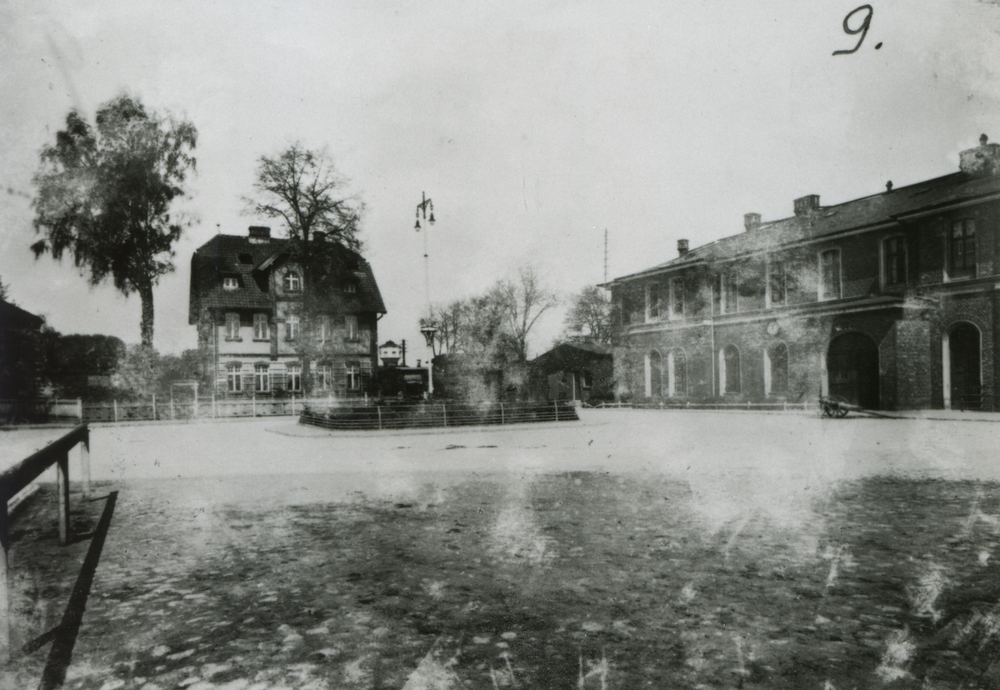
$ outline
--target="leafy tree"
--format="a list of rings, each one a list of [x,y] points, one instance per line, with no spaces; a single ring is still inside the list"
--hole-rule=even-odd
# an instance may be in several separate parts
[[[55,144],[42,149],[40,167],[33,180],[37,190],[33,204],[35,211],[34,228],[44,237],[31,245],[36,258],[48,252],[58,261],[66,251],[73,255],[77,267],[90,269],[90,282],[95,285],[110,277],[116,288],[126,295],[137,292],[142,303],[141,340],[144,347],[152,347],[154,324],[153,289],[161,276],[174,271],[172,244],[180,237],[182,226],[170,218],[170,204],[185,193],[182,186],[188,172],[195,168],[196,129],[191,123],[148,112],[140,101],[124,94],[103,105],[96,114],[94,127],[75,110],[66,115],[66,129],[57,133]]]
[[[594,342],[605,344],[611,343],[612,329],[612,312],[610,299],[604,290],[595,286],[587,286],[571,298],[571,303],[565,319],[565,333],[567,338],[585,338]]]

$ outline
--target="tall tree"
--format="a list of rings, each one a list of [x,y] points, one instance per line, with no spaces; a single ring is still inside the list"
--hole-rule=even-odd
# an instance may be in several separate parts
[[[36,258],[48,252],[58,261],[66,251],[72,254],[77,267],[90,269],[90,282],[95,285],[110,277],[122,294],[138,293],[141,301],[141,339],[143,347],[152,347],[154,327],[153,289],[161,276],[174,271],[172,245],[180,236],[183,225],[171,219],[170,204],[184,193],[183,184],[189,171],[195,170],[194,150],[198,136],[194,124],[149,112],[138,99],[123,94],[100,107],[93,126],[75,109],[66,116],[66,129],[57,133],[55,144],[42,149],[40,167],[33,180],[37,190],[33,204],[35,211],[34,229],[44,237],[31,245]]]
[[[607,344],[611,342],[612,330],[612,319],[611,302],[604,290],[595,286],[587,286],[571,298],[571,303],[565,319],[565,333],[567,338],[584,338],[598,343]]]
[[[507,329],[518,361],[523,362],[527,361],[527,340],[530,332],[543,313],[559,304],[558,296],[546,288],[533,268],[526,267],[520,269],[516,278],[501,280],[493,289],[494,296],[502,308]]]
[[[332,351],[333,340],[317,338],[322,316],[335,312],[344,301],[343,279],[346,273],[357,268],[357,251],[361,250],[360,225],[364,204],[344,193],[349,181],[337,172],[333,160],[323,151],[313,151],[296,142],[277,155],[259,157],[252,197],[245,198],[248,213],[280,221],[289,242],[289,259],[301,267],[305,286],[302,301],[297,305],[304,337],[296,338],[295,349],[303,358],[303,369],[308,372],[309,362]]]

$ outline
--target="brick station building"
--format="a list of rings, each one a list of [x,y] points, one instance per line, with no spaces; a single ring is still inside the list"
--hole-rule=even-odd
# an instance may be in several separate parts
[[[792,217],[763,222],[759,214],[745,214],[745,232],[689,250],[687,240],[678,241],[678,256],[668,262],[609,282],[615,313],[614,369],[620,397],[636,400],[755,402],[805,402],[829,394],[869,409],[939,408],[999,410],[1000,402],[1000,224],[1000,145],[988,143],[984,134],[978,146],[961,153],[959,172],[896,189],[831,206],[822,206],[817,194],[795,199]]]

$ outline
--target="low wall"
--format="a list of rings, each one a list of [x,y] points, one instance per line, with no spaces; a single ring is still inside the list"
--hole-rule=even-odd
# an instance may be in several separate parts
[[[389,429],[446,427],[484,425],[498,425],[540,422],[575,421],[579,419],[575,406],[566,402],[482,403],[425,403],[402,405],[394,404],[322,408],[309,405],[299,418],[299,423],[329,429],[347,430],[356,429]]]

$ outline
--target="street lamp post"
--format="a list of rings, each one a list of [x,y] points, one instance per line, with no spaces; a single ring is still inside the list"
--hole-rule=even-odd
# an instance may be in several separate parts
[[[421,232],[421,225],[420,221],[422,216],[425,222],[432,226],[435,222],[432,199],[426,197],[426,193],[422,191],[422,201],[416,207],[416,222],[414,227],[417,232]],[[428,360],[428,395],[433,394],[433,373],[434,339],[437,329],[429,324],[420,329],[426,340],[427,347],[431,349],[431,356]],[[426,304],[428,319],[431,315],[431,305],[429,293],[429,273],[428,240],[429,228],[425,228],[424,233],[425,292]]]

